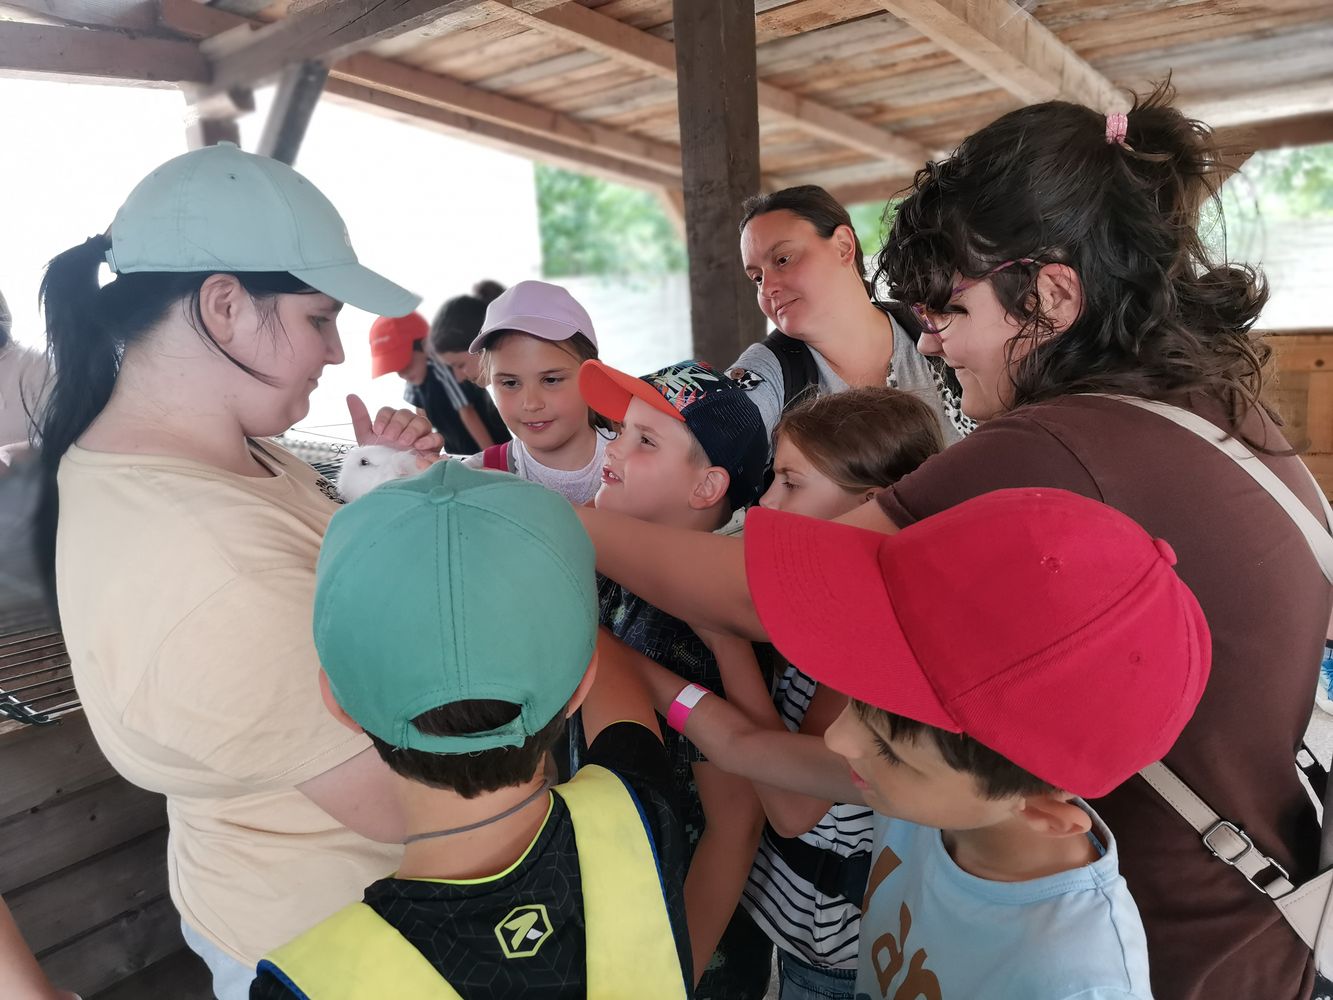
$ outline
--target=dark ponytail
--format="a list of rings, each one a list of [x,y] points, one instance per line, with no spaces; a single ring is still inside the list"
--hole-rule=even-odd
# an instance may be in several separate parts
[[[122,345],[109,327],[108,319],[99,308],[100,290],[98,275],[110,245],[109,237],[98,235],[58,255],[49,263],[38,294],[47,323],[48,357],[54,376],[45,406],[40,436],[43,463],[52,477],[62,456],[104,408],[112,393],[118,371]]]
[[[430,329],[430,342],[432,351],[436,354],[467,352],[484,324],[487,306],[507,289],[503,285],[493,280],[486,279],[475,283],[470,295],[460,295],[446,301],[437,312]]]
[[[98,235],[56,256],[48,265],[38,293],[47,327],[47,353],[52,375],[40,413],[38,441],[45,482],[37,523],[38,562],[53,593],[56,521],[58,514],[56,476],[62,457],[96,419],[111,398],[125,350],[159,324],[173,307],[184,309],[195,331],[221,356],[253,378],[272,385],[272,378],[236,360],[217,343],[203,321],[198,295],[205,281],[216,272],[148,272],[117,275],[106,287],[99,284],[99,272],[111,243],[108,236]],[[264,310],[266,321],[277,316],[271,301],[277,294],[306,294],[314,291],[309,285],[285,272],[245,272],[232,275]]]
[[[1214,261],[1199,232],[1200,211],[1229,172],[1208,128],[1173,108],[1174,91],[1168,80],[1132,104],[1122,142],[1108,141],[1107,117],[1092,109],[1056,100],[1012,111],[964,140],[951,157],[918,170],[911,195],[900,205],[887,240],[876,261],[876,281],[884,278],[896,298],[948,313],[956,274],[976,280],[1004,262],[1032,258],[1037,263],[1013,265],[987,279],[1000,302],[1020,328],[1010,347],[1012,358],[1026,338],[1031,348],[1013,367],[1015,406],[1076,393],[1117,393],[1164,400],[1195,392],[1219,400],[1226,408],[1233,432],[1259,400],[1270,347],[1249,333],[1268,295],[1264,280],[1251,267]],[[1079,275],[1084,307],[1075,322],[1056,337],[1035,293],[1039,264],[1065,263]]]

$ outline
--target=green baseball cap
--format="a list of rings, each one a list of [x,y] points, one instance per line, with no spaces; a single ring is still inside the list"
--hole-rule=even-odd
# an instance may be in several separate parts
[[[314,641],[337,702],[361,727],[392,746],[445,755],[520,745],[564,710],[594,656],[598,615],[593,546],[568,501],[540,485],[504,474],[470,469],[453,460],[437,463],[419,476],[386,484],[339,510],[330,521],[318,561],[314,607]],[[419,732],[411,720],[432,708],[471,699],[497,699],[521,706],[517,718],[495,729],[477,734],[438,736]]]
[[[422,300],[417,296],[359,263],[341,216],[317,187],[283,162],[243,151],[226,142],[192,151],[163,163],[136,186],[115,216],[110,233],[112,245],[105,258],[115,273],[158,272],[287,272],[333,298],[377,315],[398,316],[410,313]]]

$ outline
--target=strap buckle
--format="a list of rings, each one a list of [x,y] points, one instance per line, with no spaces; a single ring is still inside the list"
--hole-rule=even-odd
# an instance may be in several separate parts
[[[1255,875],[1268,871],[1275,871],[1277,875],[1267,881],[1271,884],[1278,876],[1290,883],[1290,875],[1282,865],[1273,859],[1260,855],[1265,867],[1253,875],[1238,867],[1240,861],[1252,852],[1259,853],[1250,837],[1234,823],[1220,818],[1202,836],[1202,842],[1215,857],[1239,871],[1255,889],[1267,894],[1266,885],[1256,881]],[[1239,851],[1230,856],[1223,854],[1213,843],[1211,838],[1223,830],[1230,831],[1242,844]]]

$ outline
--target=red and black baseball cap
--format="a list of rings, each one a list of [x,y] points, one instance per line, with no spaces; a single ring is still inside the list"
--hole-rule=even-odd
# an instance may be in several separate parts
[[[579,372],[579,391],[592,410],[618,423],[623,422],[631,400],[637,397],[664,414],[683,422],[699,443],[711,463],[726,470],[729,476],[728,501],[735,511],[755,500],[761,489],[768,456],[768,436],[760,413],[745,387],[705,363],[693,360],[682,361],[637,379],[594,359],[583,362]]]
[[[891,535],[764,509],[750,510],[744,535],[748,584],[758,615],[775,646],[804,672],[853,698],[943,730],[966,734],[1039,778],[1084,798],[1101,796],[1167,753],[1194,712],[1210,672],[1210,633],[1198,602],[1176,573],[1174,551],[1122,513],[1091,499],[1055,489],[1015,489],[979,496]]]

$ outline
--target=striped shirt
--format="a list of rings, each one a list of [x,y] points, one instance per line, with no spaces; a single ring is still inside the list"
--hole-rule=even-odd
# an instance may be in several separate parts
[[[861,900],[822,895],[809,881],[792,871],[776,849],[773,830],[766,826],[742,899],[742,906],[777,946],[811,965],[825,968],[856,969]],[[871,850],[874,838],[874,812],[864,805],[834,804],[812,829],[797,839],[843,857]],[[785,725],[792,731],[798,730],[816,691],[817,683],[789,663],[778,681],[774,702]]]

